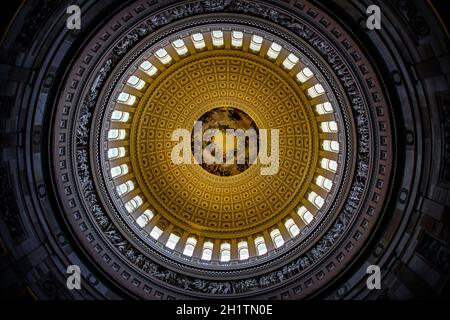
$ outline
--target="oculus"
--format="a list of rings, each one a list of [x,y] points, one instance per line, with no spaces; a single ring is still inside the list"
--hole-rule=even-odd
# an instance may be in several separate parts
[[[234,108],[216,108],[204,114],[195,124],[191,135],[187,129],[177,129],[173,131],[172,141],[179,141],[172,150],[171,158],[174,164],[199,164],[210,173],[220,176],[230,176],[238,174],[244,171],[251,165],[257,163],[259,156],[259,163],[268,166],[260,169],[261,175],[272,175],[277,173],[279,168],[279,129],[270,129],[270,135],[267,129],[258,130],[253,120],[245,113]],[[190,152],[192,149],[193,157]],[[268,153],[270,148],[270,156]]]

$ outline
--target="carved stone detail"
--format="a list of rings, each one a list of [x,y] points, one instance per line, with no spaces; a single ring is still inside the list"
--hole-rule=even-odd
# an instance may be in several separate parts
[[[357,85],[359,81],[343,59],[341,55],[331,42],[305,23],[271,6],[249,1],[215,0],[217,1],[201,1],[178,5],[150,17],[147,21],[123,37],[115,47],[111,56],[107,58],[97,73],[88,93],[81,105],[76,124],[76,168],[80,190],[90,213],[97,223],[104,236],[125,259],[157,281],[161,281],[179,289],[212,295],[222,295],[252,292],[290,280],[319,263],[340,241],[362,208],[362,200],[370,187],[370,170],[372,149],[375,144],[371,139],[371,125],[369,121],[371,102],[367,101]],[[89,158],[89,138],[93,112],[99,98],[99,93],[120,58],[141,40],[152,32],[177,19],[203,13],[212,13],[219,10],[227,12],[248,14],[268,20],[286,28],[311,45],[327,62],[334,72],[334,76],[338,78],[350,102],[357,129],[357,155],[354,178],[344,206],[335,221],[316,243],[302,254],[286,265],[268,273],[234,281],[209,280],[178,273],[156,263],[144,255],[123,236],[105,212],[95,190]]]

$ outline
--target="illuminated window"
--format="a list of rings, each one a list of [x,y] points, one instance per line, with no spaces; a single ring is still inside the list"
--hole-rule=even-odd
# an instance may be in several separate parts
[[[158,71],[157,67],[156,67],[148,61],[144,61],[140,66],[140,69],[150,76],[154,76]]]
[[[127,112],[117,111],[113,111],[112,115],[111,116],[111,120],[114,121],[123,122],[127,122],[130,118],[130,114]]]
[[[143,201],[141,197],[140,196],[136,196],[125,204],[125,206],[126,210],[130,213],[137,209],[141,204],[142,206]]]
[[[233,31],[232,34],[232,41],[231,43],[232,47],[238,48],[242,47],[243,43],[243,33],[239,31]]]
[[[306,82],[308,80],[313,77],[314,74],[313,73],[308,67],[306,67],[296,75],[297,80],[301,82],[302,83]]]
[[[332,187],[332,181],[322,176],[318,176],[316,179],[316,184],[320,187],[328,191],[330,191]]]
[[[322,145],[322,146],[325,151],[338,152],[339,150],[339,143],[337,141],[327,140],[323,140]]]
[[[262,37],[257,35],[253,35],[251,39],[251,40],[249,48],[250,50],[255,52],[256,53],[260,51],[262,46],[263,40],[263,38]]]
[[[178,39],[173,42],[172,45],[179,56],[183,56],[187,54],[188,52],[188,50],[183,40],[182,39]]]
[[[171,56],[169,55],[165,49],[161,48],[162,49],[157,50],[155,54],[158,59],[159,60],[164,64],[169,64],[172,60]]]
[[[118,186],[117,189],[116,189],[119,195],[120,196],[133,190],[134,188],[134,183],[130,180]]]
[[[108,131],[108,139],[111,140],[121,140],[125,139],[126,135],[126,131],[123,129],[113,129]]]
[[[193,34],[191,37],[192,40],[195,48],[200,50],[201,49],[205,48],[206,46],[203,35],[200,33],[195,33],[197,34]]]
[[[145,86],[145,82],[136,76],[133,75],[128,79],[127,84],[137,89],[137,90],[141,90]]]
[[[270,233],[270,235],[275,246],[276,247],[278,248],[284,244],[284,240],[279,230],[280,229],[273,229]]]
[[[220,261],[223,262],[229,262],[231,257],[231,247],[229,243],[225,242],[226,243],[222,243],[220,249]]]
[[[291,53],[292,54],[289,54],[287,58],[284,60],[283,65],[287,70],[290,70],[298,63],[299,59],[297,56]]]
[[[224,45],[223,32],[219,30],[214,30],[216,31],[212,31],[212,34],[211,32],[213,46],[218,47],[220,47]]]
[[[118,148],[112,148],[108,150],[108,158],[111,159],[124,157],[126,153],[126,151],[124,147],[120,147]]]
[[[326,102],[321,104],[316,105],[316,111],[319,115],[333,113],[333,108],[330,102]]]
[[[306,209],[307,208],[303,206],[299,208],[297,212],[300,217],[306,224],[310,224],[311,223],[313,219],[313,215]]]
[[[249,258],[249,254],[248,245],[247,241],[240,241],[238,244],[238,252],[239,260],[245,260]]]
[[[313,190],[308,196],[308,201],[309,201],[315,206],[319,209],[323,206],[324,202],[324,199],[316,193]]]
[[[110,170],[111,174],[111,177],[114,178],[120,176],[121,176],[128,173],[129,169],[127,164],[123,164],[119,166],[117,166],[115,167]]]
[[[177,235],[173,233],[169,235],[169,237],[166,244],[167,247],[173,250],[180,239],[181,238]]]
[[[149,209],[148,209],[144,211],[144,213],[137,218],[136,222],[141,228],[145,227],[154,216],[154,213]]]
[[[300,229],[298,227],[295,223],[293,219],[289,219],[285,221],[285,226],[289,233],[290,233],[291,237],[295,237],[300,233]]]
[[[280,53],[282,48],[278,43],[273,42],[269,49],[267,53],[267,56],[271,59],[276,59]]]
[[[321,122],[320,127],[323,133],[324,132],[329,133],[333,133],[338,131],[337,123],[334,121],[330,121],[326,122]]]
[[[213,251],[214,245],[211,241],[206,241],[203,246],[202,255],[202,260],[210,261],[211,260]]]
[[[163,233],[163,231],[157,226],[155,226],[150,233],[150,236],[154,238],[156,241]]]
[[[261,236],[260,236],[255,239],[255,244],[256,250],[258,255],[262,255],[266,253],[267,253],[267,248],[263,237]]]
[[[308,95],[312,98],[315,98],[323,94],[324,94],[325,91],[322,85],[321,84],[317,84],[307,90]]]
[[[130,105],[130,106],[134,105],[136,101],[136,97],[127,93],[123,92],[121,92],[118,97],[117,99],[118,101],[119,102],[123,104]]]
[[[190,257],[193,255],[195,248],[197,244],[197,239],[193,237],[191,237],[187,239],[183,253],[185,255]]]
[[[328,160],[330,159],[323,158],[321,161],[321,166],[322,168],[332,172],[336,172],[337,168],[337,162],[333,160]]]

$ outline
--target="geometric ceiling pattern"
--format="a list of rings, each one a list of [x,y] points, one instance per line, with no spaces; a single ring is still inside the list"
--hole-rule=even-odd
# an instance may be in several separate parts
[[[184,1],[101,1],[91,4],[82,0],[82,30],[68,30],[63,20],[66,3],[47,2],[39,8],[27,3],[19,12],[1,44],[2,62],[14,76],[1,89],[0,104],[8,111],[1,115],[2,148],[0,169],[3,211],[0,215],[5,275],[11,270],[23,270],[22,281],[10,275],[4,286],[40,298],[111,299],[124,298],[161,299],[297,299],[318,297],[330,299],[401,298],[448,295],[448,212],[450,191],[448,142],[449,136],[448,43],[432,3],[394,1],[383,4],[382,30],[366,29],[366,7],[358,1],[336,2],[329,6],[313,1],[188,0]],[[81,266],[83,290],[71,292],[65,288],[66,268],[71,265]],[[383,288],[372,292],[365,286],[368,265],[381,266]],[[238,136],[228,137],[229,131],[248,130],[241,150]],[[216,163],[197,162],[199,150],[203,159],[222,159]],[[210,129],[216,134],[205,139]],[[239,150],[245,151],[240,163]]]

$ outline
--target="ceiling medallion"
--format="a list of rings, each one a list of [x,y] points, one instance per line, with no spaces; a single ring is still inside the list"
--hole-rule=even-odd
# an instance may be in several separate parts
[[[194,158],[201,158],[203,151],[209,145],[213,142],[217,144],[217,148],[209,156],[215,157],[217,152],[219,157],[217,162],[207,159],[196,162],[204,169],[212,174],[225,177],[232,176],[242,173],[255,163],[259,142],[259,131],[254,121],[244,111],[231,107],[219,107],[210,110],[201,116],[197,122],[199,126],[194,125],[194,129],[191,134],[191,142],[189,146],[192,152]],[[211,139],[205,138],[204,132],[208,130],[219,130],[220,135],[217,142],[215,135]],[[242,130],[242,135],[243,139],[238,139],[238,130]],[[196,156],[196,152],[201,154]],[[196,145],[200,146],[197,149]]]
[[[259,297],[268,289],[289,288],[299,297],[311,295],[339,272],[370,236],[383,209],[384,196],[380,189],[390,184],[392,163],[392,135],[388,100],[369,59],[340,25],[310,3],[289,12],[278,6],[250,1],[217,1],[213,7],[205,3],[185,2],[159,11],[142,0],[142,11],[135,13],[131,7],[123,9],[113,20],[128,14],[133,16],[127,31],[104,26],[112,36],[102,40],[99,32],[90,42],[100,44],[99,53],[94,56],[86,49],[74,63],[72,70],[91,70],[82,74],[71,72],[65,82],[82,81],[87,90],[74,90],[68,84],[60,97],[54,123],[53,150],[66,149],[66,154],[53,154],[64,164],[53,171],[61,190],[70,186],[76,193],[63,204],[75,233],[91,255],[114,279],[142,297],[148,297],[153,287],[162,286],[178,297]],[[249,135],[243,145],[227,143],[227,130],[241,130]],[[173,152],[183,150],[192,162],[174,161]],[[183,148],[173,136],[185,129],[187,146]],[[73,144],[61,141],[61,134],[72,137]],[[204,155],[212,157],[214,161],[204,161]],[[315,18],[307,14],[311,9],[316,13]],[[277,168],[263,175],[264,169]],[[325,26],[321,18],[332,22]],[[75,176],[67,174],[73,168]],[[341,41],[334,41],[337,33]]]

